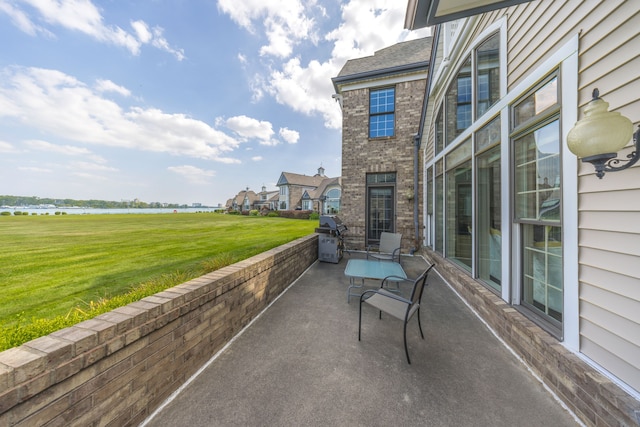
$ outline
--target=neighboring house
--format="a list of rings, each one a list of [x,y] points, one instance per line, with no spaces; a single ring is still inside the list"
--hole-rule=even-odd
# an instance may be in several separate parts
[[[406,251],[417,247],[416,239],[419,235],[419,193],[415,190],[422,188],[422,173],[418,174],[418,165],[422,164],[415,136],[418,132],[425,89],[431,44],[431,37],[396,44],[376,52],[373,56],[349,60],[336,77],[332,79],[343,115],[342,162],[342,204],[339,217],[350,228],[345,242],[352,248],[361,248],[378,243],[383,231],[403,233],[403,246]]]
[[[457,20],[433,27],[434,49],[420,135],[424,152],[425,254],[438,263],[438,272],[455,287],[546,384],[588,425],[640,425],[640,166],[606,174],[602,180],[595,177],[593,165],[579,162],[567,148],[566,137],[588,103],[595,87],[613,110],[630,118],[636,128],[640,120],[640,8],[636,1],[524,0],[501,2],[512,6],[475,15],[453,8],[460,2],[409,0],[407,27],[420,28],[430,22],[446,22],[446,7],[451,7]],[[344,170],[344,191],[350,200],[353,182]],[[345,145],[351,143],[345,119]],[[343,153],[343,163],[349,163],[349,152]],[[369,168],[365,162],[358,169]]]
[[[255,208],[255,204],[261,199],[254,191],[248,189],[242,190],[233,198],[228,200],[226,204],[226,210],[244,211],[248,211]]]
[[[322,213],[326,213],[326,201],[328,193],[331,192],[329,196],[330,204],[336,211],[340,210],[341,187],[339,178],[329,178],[324,175],[324,168],[320,167],[317,174],[313,176],[302,175],[283,171],[276,185],[279,187],[279,195],[278,210],[314,210]]]
[[[277,210],[279,195],[279,191],[267,191],[265,186],[262,186],[261,192],[258,195],[258,199],[254,204],[254,209],[261,210],[265,209],[270,211]]]
[[[302,196],[302,210],[313,210],[321,214],[336,214],[340,212],[342,187],[341,182],[341,177],[335,178],[325,178],[315,190],[305,190]]]

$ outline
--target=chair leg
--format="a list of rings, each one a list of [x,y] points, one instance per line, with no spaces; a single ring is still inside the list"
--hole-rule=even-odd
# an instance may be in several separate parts
[[[420,333],[423,340],[424,338],[423,331],[421,327],[420,311],[420,307],[418,307],[417,312],[417,317]]]
[[[405,351],[408,363],[409,364],[411,364],[409,356],[408,348],[407,343],[407,323],[405,320],[404,325],[404,343]]]
[[[360,342],[361,338],[361,324],[362,306],[362,299],[360,299],[359,309],[359,313],[358,332],[358,339]]]

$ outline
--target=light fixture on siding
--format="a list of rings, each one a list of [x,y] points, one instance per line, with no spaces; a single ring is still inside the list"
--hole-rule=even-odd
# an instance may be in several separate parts
[[[634,135],[632,122],[626,117],[617,112],[608,111],[609,104],[599,97],[599,92],[597,88],[593,92],[593,97],[584,110],[584,118],[578,121],[568,134],[567,143],[569,150],[584,162],[592,163],[596,170],[597,177],[601,179],[606,172],[613,172],[626,169],[638,162],[640,155],[640,126]],[[618,151],[627,145],[632,135],[635,145],[635,150],[627,156],[627,160],[617,159]]]

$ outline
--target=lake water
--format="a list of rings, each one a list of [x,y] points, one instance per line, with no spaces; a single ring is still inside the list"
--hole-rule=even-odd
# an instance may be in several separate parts
[[[134,208],[112,209],[78,208],[42,208],[20,207],[1,207],[0,212],[7,211],[13,215],[14,211],[27,212],[30,214],[45,215],[55,215],[55,212],[64,212],[67,214],[155,214],[180,213],[214,212],[223,208],[201,207],[173,208]]]

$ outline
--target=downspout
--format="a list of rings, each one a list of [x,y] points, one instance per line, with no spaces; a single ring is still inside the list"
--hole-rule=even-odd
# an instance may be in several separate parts
[[[431,88],[439,41],[441,26],[439,23],[434,29],[434,34],[432,40],[432,48],[430,58],[424,97],[418,132],[414,137],[414,228],[415,232],[414,237],[414,245],[409,252],[413,255],[419,248],[422,240],[420,234],[419,201],[418,193],[419,177],[419,160],[420,148],[426,117]]]

